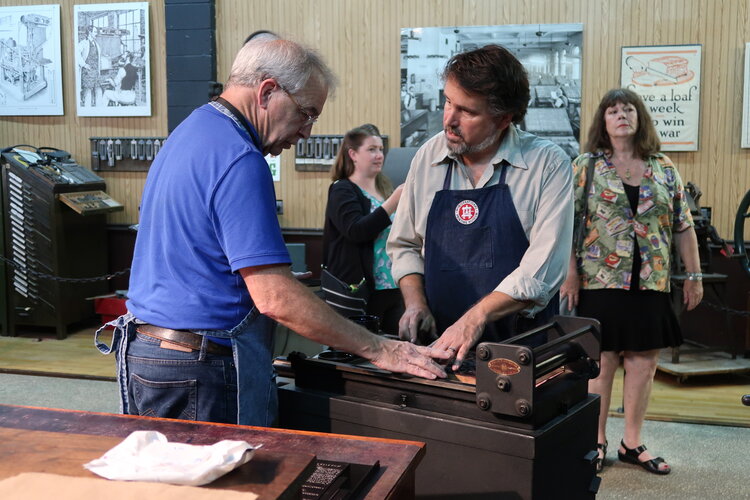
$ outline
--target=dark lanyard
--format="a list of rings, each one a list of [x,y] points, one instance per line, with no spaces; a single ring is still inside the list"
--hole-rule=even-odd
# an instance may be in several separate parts
[[[258,134],[243,115],[230,103],[222,97],[216,97],[214,101],[222,105],[234,118],[237,123],[245,129],[255,146],[261,151],[263,150]]]

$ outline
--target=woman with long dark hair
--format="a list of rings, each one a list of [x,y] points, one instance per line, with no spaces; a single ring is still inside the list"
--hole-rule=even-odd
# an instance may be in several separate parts
[[[603,468],[607,449],[606,426],[614,376],[622,355],[624,362],[623,402],[625,413],[625,431],[617,454],[620,460],[638,465],[654,474],[668,474],[671,469],[662,457],[655,457],[642,445],[641,430],[648,404],[660,349],[682,344],[681,329],[670,303],[670,270],[673,244],[684,264],[687,276],[682,293],[687,310],[695,308],[703,297],[702,278],[696,236],[681,177],[669,158],[660,152],[660,141],[646,107],[638,95],[628,89],[615,89],[608,92],[600,102],[590,129],[585,153],[574,161],[574,177],[576,224],[584,224],[582,240],[572,255],[568,276],[560,291],[561,298],[567,299],[570,308],[577,307],[577,315],[598,319],[601,324],[601,371],[599,376],[590,382],[589,391],[601,395],[598,437],[599,448],[598,471]],[[581,222],[584,206],[588,206],[586,220]],[[586,189],[589,171],[592,177]]]
[[[354,287],[367,287],[368,295],[366,313],[381,317],[381,328],[386,333],[398,335],[398,322],[403,312],[403,300],[390,272],[391,262],[384,249],[393,216],[401,195],[402,185],[394,189],[390,181],[382,172],[384,159],[383,142],[378,129],[373,125],[367,124],[348,131],[344,137],[331,172],[333,183],[329,189],[324,230],[324,265],[326,270],[341,281]],[[344,315],[356,315],[358,311],[350,311],[334,308]]]

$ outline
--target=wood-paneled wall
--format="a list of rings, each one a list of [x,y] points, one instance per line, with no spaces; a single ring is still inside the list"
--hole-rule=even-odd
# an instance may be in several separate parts
[[[731,239],[734,216],[740,200],[750,186],[750,150],[740,148],[744,44],[750,40],[750,4],[744,0],[385,0],[216,0],[217,25],[218,79],[225,81],[234,55],[247,34],[259,29],[269,29],[318,49],[338,75],[341,84],[312,133],[337,135],[362,122],[374,122],[398,145],[399,135],[399,31],[401,27],[559,23],[584,23],[582,129],[585,133],[601,94],[619,84],[621,45],[703,44],[700,151],[670,154],[685,180],[695,182],[703,191],[702,205],[713,207],[714,223],[722,237]],[[88,137],[96,135],[164,135],[166,131],[164,0],[150,2],[153,116],[144,118],[80,118],[75,116],[72,29],[72,4],[95,3],[81,0],[61,0],[65,109],[64,117],[0,117],[0,144],[12,144],[22,142],[57,146],[71,151],[83,164],[88,165]],[[291,152],[282,153],[282,178],[276,186],[278,198],[283,199],[285,212],[280,219],[283,227],[322,228],[328,174],[295,172]],[[137,207],[145,174],[103,173],[112,196],[128,205],[125,213],[111,216],[110,222],[137,222]],[[13,4],[35,4],[39,0],[14,0]]]
[[[57,0],[53,2],[34,0],[4,0],[2,5],[31,5],[47,3],[59,3],[62,58],[64,116],[0,116],[0,146],[5,147],[20,143],[38,146],[52,146],[69,151],[82,166],[91,167],[89,137],[100,136],[148,137],[153,136],[164,137],[167,133],[164,0],[153,0],[149,1],[149,20],[151,71],[152,117],[78,117],[76,109],[75,73],[76,69],[73,4],[116,3],[110,0]],[[137,222],[137,210],[145,181],[145,172],[97,172],[107,182],[107,193],[125,206],[125,211],[111,214],[108,219],[109,223],[126,224]]]
[[[714,222],[723,238],[732,238],[733,218],[742,196],[750,187],[750,150],[740,148],[740,139],[744,44],[750,40],[750,3],[742,0],[384,0],[276,0],[217,0],[218,79],[227,78],[234,52],[247,34],[265,28],[319,49],[341,80],[336,96],[330,100],[312,133],[341,133],[360,123],[373,122],[398,145],[399,131],[400,27],[563,23],[584,23],[582,130],[586,130],[602,93],[619,85],[621,45],[703,44],[700,152],[670,154],[684,178],[697,184],[704,193],[701,204],[713,207]],[[277,197],[284,200],[285,213],[280,219],[284,227],[322,228],[328,177],[325,173],[295,173],[291,152],[282,154],[282,180],[277,185]]]

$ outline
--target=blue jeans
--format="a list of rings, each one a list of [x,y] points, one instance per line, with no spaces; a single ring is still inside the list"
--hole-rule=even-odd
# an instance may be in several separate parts
[[[136,415],[227,423],[237,423],[237,373],[232,356],[213,355],[199,351],[185,352],[161,348],[159,340],[136,333],[127,350],[128,382],[128,413]]]
[[[277,416],[278,402],[275,373],[272,364],[274,322],[253,308],[237,326],[228,330],[194,330],[197,334],[231,339],[233,356],[209,355],[205,350],[185,352],[159,348],[160,341],[136,333],[137,319],[129,312],[106,325],[115,327],[109,346],[98,339],[105,326],[96,331],[94,342],[102,354],[115,353],[122,413],[261,426],[272,426]]]

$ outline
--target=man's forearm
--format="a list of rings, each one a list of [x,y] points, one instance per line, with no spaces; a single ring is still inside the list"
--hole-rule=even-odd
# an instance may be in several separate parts
[[[446,376],[444,369],[431,359],[447,359],[451,356],[447,351],[433,349],[392,340],[372,334],[360,326],[344,318],[336,313],[308,289],[294,278],[287,265],[275,265],[240,269],[240,273],[244,280],[255,304],[260,312],[288,327],[299,334],[312,340],[365,358],[381,369],[433,379]]]
[[[531,305],[532,301],[519,301],[514,299],[505,293],[493,291],[482,299],[468,310],[464,317],[472,318],[476,321],[484,321],[484,324],[496,321],[513,313],[523,310]]]
[[[493,291],[478,302],[462,315],[453,325],[449,326],[433,344],[433,348],[451,350],[455,355],[453,369],[457,370],[470,351],[482,337],[487,324],[502,318],[514,312],[524,309],[528,304],[522,301],[517,301],[505,293]]]
[[[399,282],[398,284],[404,299],[405,307],[427,306],[426,296],[424,289],[424,284],[423,275],[414,273],[404,276]]]
[[[363,328],[337,314],[314,295],[308,288],[297,281],[286,266],[266,266],[257,268],[247,268],[240,270],[254,303],[260,312],[310,340],[370,359],[372,358],[380,347],[380,338],[370,334]]]
[[[478,317],[481,316],[487,322],[495,321],[515,312],[525,309],[531,305],[532,301],[519,301],[514,299],[505,293],[493,291],[482,299],[466,312]],[[427,306],[426,297],[424,291],[423,276],[420,274],[411,274],[406,276],[399,281],[399,286],[404,298],[405,306]]]

